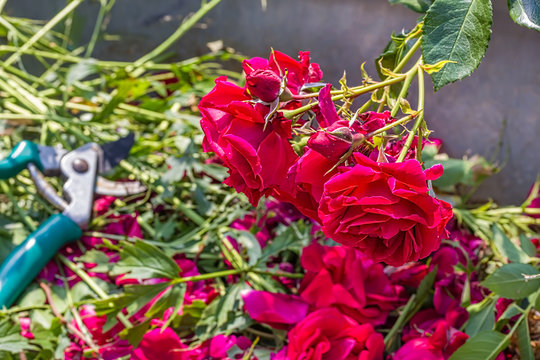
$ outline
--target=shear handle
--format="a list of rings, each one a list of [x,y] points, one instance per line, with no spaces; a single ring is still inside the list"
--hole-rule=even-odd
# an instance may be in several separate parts
[[[82,234],[81,228],[73,221],[63,214],[57,214],[52,216],[47,220],[22,243],[14,249],[4,261],[0,268],[0,308],[5,307],[10,307],[30,283],[52,258],[61,247],[80,238]]]
[[[28,164],[32,163],[37,166],[41,170],[43,170],[43,166],[40,159],[38,146],[30,141],[22,141],[15,146],[7,158],[0,160],[0,180],[4,180],[15,176],[24,169],[26,168]]]

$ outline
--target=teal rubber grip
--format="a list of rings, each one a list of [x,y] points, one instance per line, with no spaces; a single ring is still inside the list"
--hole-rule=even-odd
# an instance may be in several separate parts
[[[37,230],[30,234],[26,240],[15,248],[4,261],[0,268],[0,308],[4,307],[10,307],[31,282],[58,251],[63,246],[78,239],[82,236],[82,230],[76,223],[66,216],[62,214],[57,214],[52,216],[40,226]]]
[[[4,180],[13,177],[26,168],[29,163],[36,165],[39,169],[43,171],[43,166],[40,159],[38,146],[32,142],[25,140],[17,144],[12,150],[7,158],[0,160],[0,180]]]

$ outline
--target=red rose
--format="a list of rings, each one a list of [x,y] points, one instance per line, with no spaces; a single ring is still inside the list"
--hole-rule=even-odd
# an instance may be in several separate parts
[[[395,119],[391,118],[390,111],[386,111],[382,113],[379,113],[371,111],[360,115],[360,119],[362,122],[362,127],[365,131],[370,132],[374,131],[388,124],[392,123]]]
[[[252,104],[244,93],[244,89],[228,82],[223,78],[218,78],[214,89],[200,100],[199,107],[202,115],[201,126],[205,135],[203,143],[203,151],[214,151],[228,169],[230,176],[225,180],[226,184],[247,195],[252,204],[256,205],[261,197],[270,195],[274,188],[285,185],[288,171],[297,158],[288,140],[291,136],[291,126],[290,121],[275,119],[265,125],[264,117],[270,109],[262,104]]]
[[[431,360],[446,360],[461,346],[465,343],[468,338],[468,335],[450,327],[446,323],[442,322],[437,325],[437,326],[434,332],[429,336],[425,336],[413,339],[405,343],[394,355],[393,360],[414,360],[418,359]]]
[[[253,290],[242,293],[242,298],[244,302],[246,312],[256,321],[262,323],[267,324],[277,329],[287,329],[304,319],[308,311],[309,305],[297,296],[263,291],[257,291]]]
[[[451,205],[430,196],[426,184],[427,177],[417,160],[410,160],[400,163],[378,163],[359,153],[352,153],[356,164],[351,167],[340,167],[337,174],[327,181],[320,201],[319,212],[323,232],[329,237],[342,244],[359,248],[369,257],[375,261],[383,261],[391,265],[397,266],[426,257],[440,246],[441,238],[447,235],[445,226],[452,216]]]
[[[290,331],[288,335],[287,360],[382,360],[384,345],[382,334],[376,333],[371,324],[360,325],[352,319],[342,314],[338,310],[331,308],[317,310],[310,314]]]
[[[275,195],[279,200],[291,203],[301,212],[306,216],[316,221],[320,221],[318,215],[318,211],[319,201],[323,192],[325,182],[329,180],[336,171],[335,169],[329,174],[325,174],[336,164],[312,149],[308,149],[289,170],[289,183],[295,187],[292,189],[277,189]]]
[[[341,120],[336,122],[324,130],[318,131],[311,136],[308,141],[307,146],[335,163],[350,149],[352,142],[353,134],[349,128],[347,120]]]
[[[263,86],[271,89],[275,89],[276,78],[280,80],[286,75],[286,84],[287,88],[293,94],[298,94],[302,86],[306,83],[320,81],[323,75],[318,65],[314,63],[310,65],[309,56],[309,52],[300,52],[299,55],[300,62],[278,51],[272,51],[269,60],[258,57],[243,61],[243,68],[247,78],[253,77],[252,72],[264,70],[266,75],[262,77],[259,71],[257,86],[255,90],[248,82],[247,86],[251,94],[260,98],[261,100],[269,102],[276,98],[270,99],[270,95],[266,100],[259,96],[262,92],[258,92],[258,87]],[[263,91],[263,96],[274,93],[273,91],[269,92]],[[272,72],[276,76],[271,76]]]
[[[280,90],[281,86],[281,78],[274,72],[270,70],[256,69],[246,76],[246,86],[250,94],[266,102],[271,102],[275,100],[279,95]]]
[[[395,309],[406,301],[406,295],[403,288],[392,284],[384,271],[383,266],[379,263],[374,263],[358,250],[337,246],[322,246],[318,244],[313,244],[303,249],[301,263],[307,272],[300,286],[300,296],[315,308],[328,307],[335,307],[342,313],[361,323],[369,323],[375,326],[384,324],[389,312]]]

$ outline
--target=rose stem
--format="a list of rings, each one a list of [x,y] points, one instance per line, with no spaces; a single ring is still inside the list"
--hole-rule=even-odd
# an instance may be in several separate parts
[[[418,71],[419,65],[421,62],[421,56],[413,68],[408,72],[396,101],[394,107],[391,112],[391,117],[395,117],[400,108],[400,104],[402,99],[404,98],[408,91],[412,82],[412,80],[416,75]]]
[[[346,98],[353,98],[372,91],[381,88],[398,83],[402,81],[406,78],[406,74],[402,74],[394,78],[383,81],[372,85],[366,86],[361,87],[356,90],[352,90],[355,88],[350,88],[349,94],[343,94],[330,97],[332,101],[340,100]],[[301,107],[294,110],[286,110],[282,111],[284,118],[290,119],[296,116],[314,108],[320,103],[316,101]]]
[[[413,127],[409,133],[408,137],[404,146],[396,162],[402,162],[404,159],[414,139],[414,135],[418,130],[423,121],[424,117],[424,112],[422,111],[419,115],[414,124]],[[418,71],[418,85],[419,91],[418,108],[423,110],[424,106],[424,100],[425,86],[424,81],[423,70]],[[421,152],[421,147],[417,151]],[[417,68],[421,66],[417,65]]]
[[[110,296],[95,282],[93,280],[86,272],[64,256],[58,253],[57,256],[60,261],[77,275],[102,299],[106,299]],[[123,314],[119,313],[117,316],[118,320],[127,328],[132,328],[133,326],[131,323]]]

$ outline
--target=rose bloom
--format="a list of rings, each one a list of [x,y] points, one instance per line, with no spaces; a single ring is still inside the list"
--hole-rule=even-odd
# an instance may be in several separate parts
[[[426,257],[440,246],[441,238],[447,235],[445,226],[452,216],[451,205],[429,195],[426,180],[434,179],[433,173],[438,173],[440,169],[423,171],[417,160],[410,160],[400,163],[382,163],[376,162],[359,153],[353,153],[354,166],[349,167],[343,166],[338,168],[338,173],[325,183],[318,213],[322,223],[322,231],[329,237],[341,244],[358,248],[375,261],[383,261],[393,266],[397,266]]]
[[[267,324],[276,329],[287,329],[304,319],[308,311],[309,304],[297,296],[280,293],[275,293],[264,291],[259,291],[251,290],[242,294],[242,298],[244,302],[245,311],[249,314],[251,318],[258,322]]]
[[[245,194],[253,205],[257,204],[260,198],[272,194],[274,188],[285,186],[288,169],[298,158],[288,141],[291,136],[291,122],[278,117],[265,124],[265,117],[269,111],[269,107],[259,104],[250,103],[251,98],[244,94],[244,89],[229,82],[224,78],[218,78],[214,89],[200,100],[199,107],[202,115],[201,126],[205,135],[203,143],[203,151],[214,151],[229,170],[229,178],[225,179],[226,184]]]
[[[334,163],[319,153],[311,149],[307,150],[290,169],[288,173],[289,184],[293,184],[293,188],[282,188],[276,189],[274,196],[281,201],[285,201],[292,204],[304,215],[320,223],[318,212],[319,201],[324,189],[324,184],[337,172],[334,169],[330,174],[325,174],[334,167]]]
[[[395,309],[406,301],[407,296],[401,286],[393,285],[385,274],[382,265],[374,262],[357,249],[349,249],[339,246],[322,246],[318,244],[313,244],[303,249],[301,263],[307,272],[300,286],[300,296],[315,308],[328,307],[333,307],[360,323],[369,323],[375,326],[384,324],[389,312]]]
[[[237,344],[237,338],[233,336],[218,335],[196,346],[189,346],[183,343],[176,332],[168,326],[163,331],[159,327],[145,333],[139,345],[131,354],[130,360],[205,360],[209,359],[216,360],[233,360],[226,355],[228,350]],[[241,358],[241,354],[233,359]]]
[[[311,313],[288,333],[287,360],[382,360],[384,347],[383,336],[375,331],[371,324],[360,324],[333,308],[324,308]]]
[[[314,63],[310,63],[309,52],[299,52],[299,60],[296,60],[278,51],[272,51],[269,60],[263,58],[257,57],[243,61],[243,69],[246,75],[246,92],[249,94],[266,102],[271,102],[278,97],[281,85],[281,79],[286,76],[285,86],[290,93],[297,95],[305,83],[316,82],[320,81],[323,74],[318,64]]]
[[[433,334],[421,337],[415,338],[405,343],[394,355],[393,360],[414,360],[418,359],[429,360],[447,360],[459,347],[463,345],[468,338],[468,335],[452,328],[443,322],[440,322],[437,326]]]

